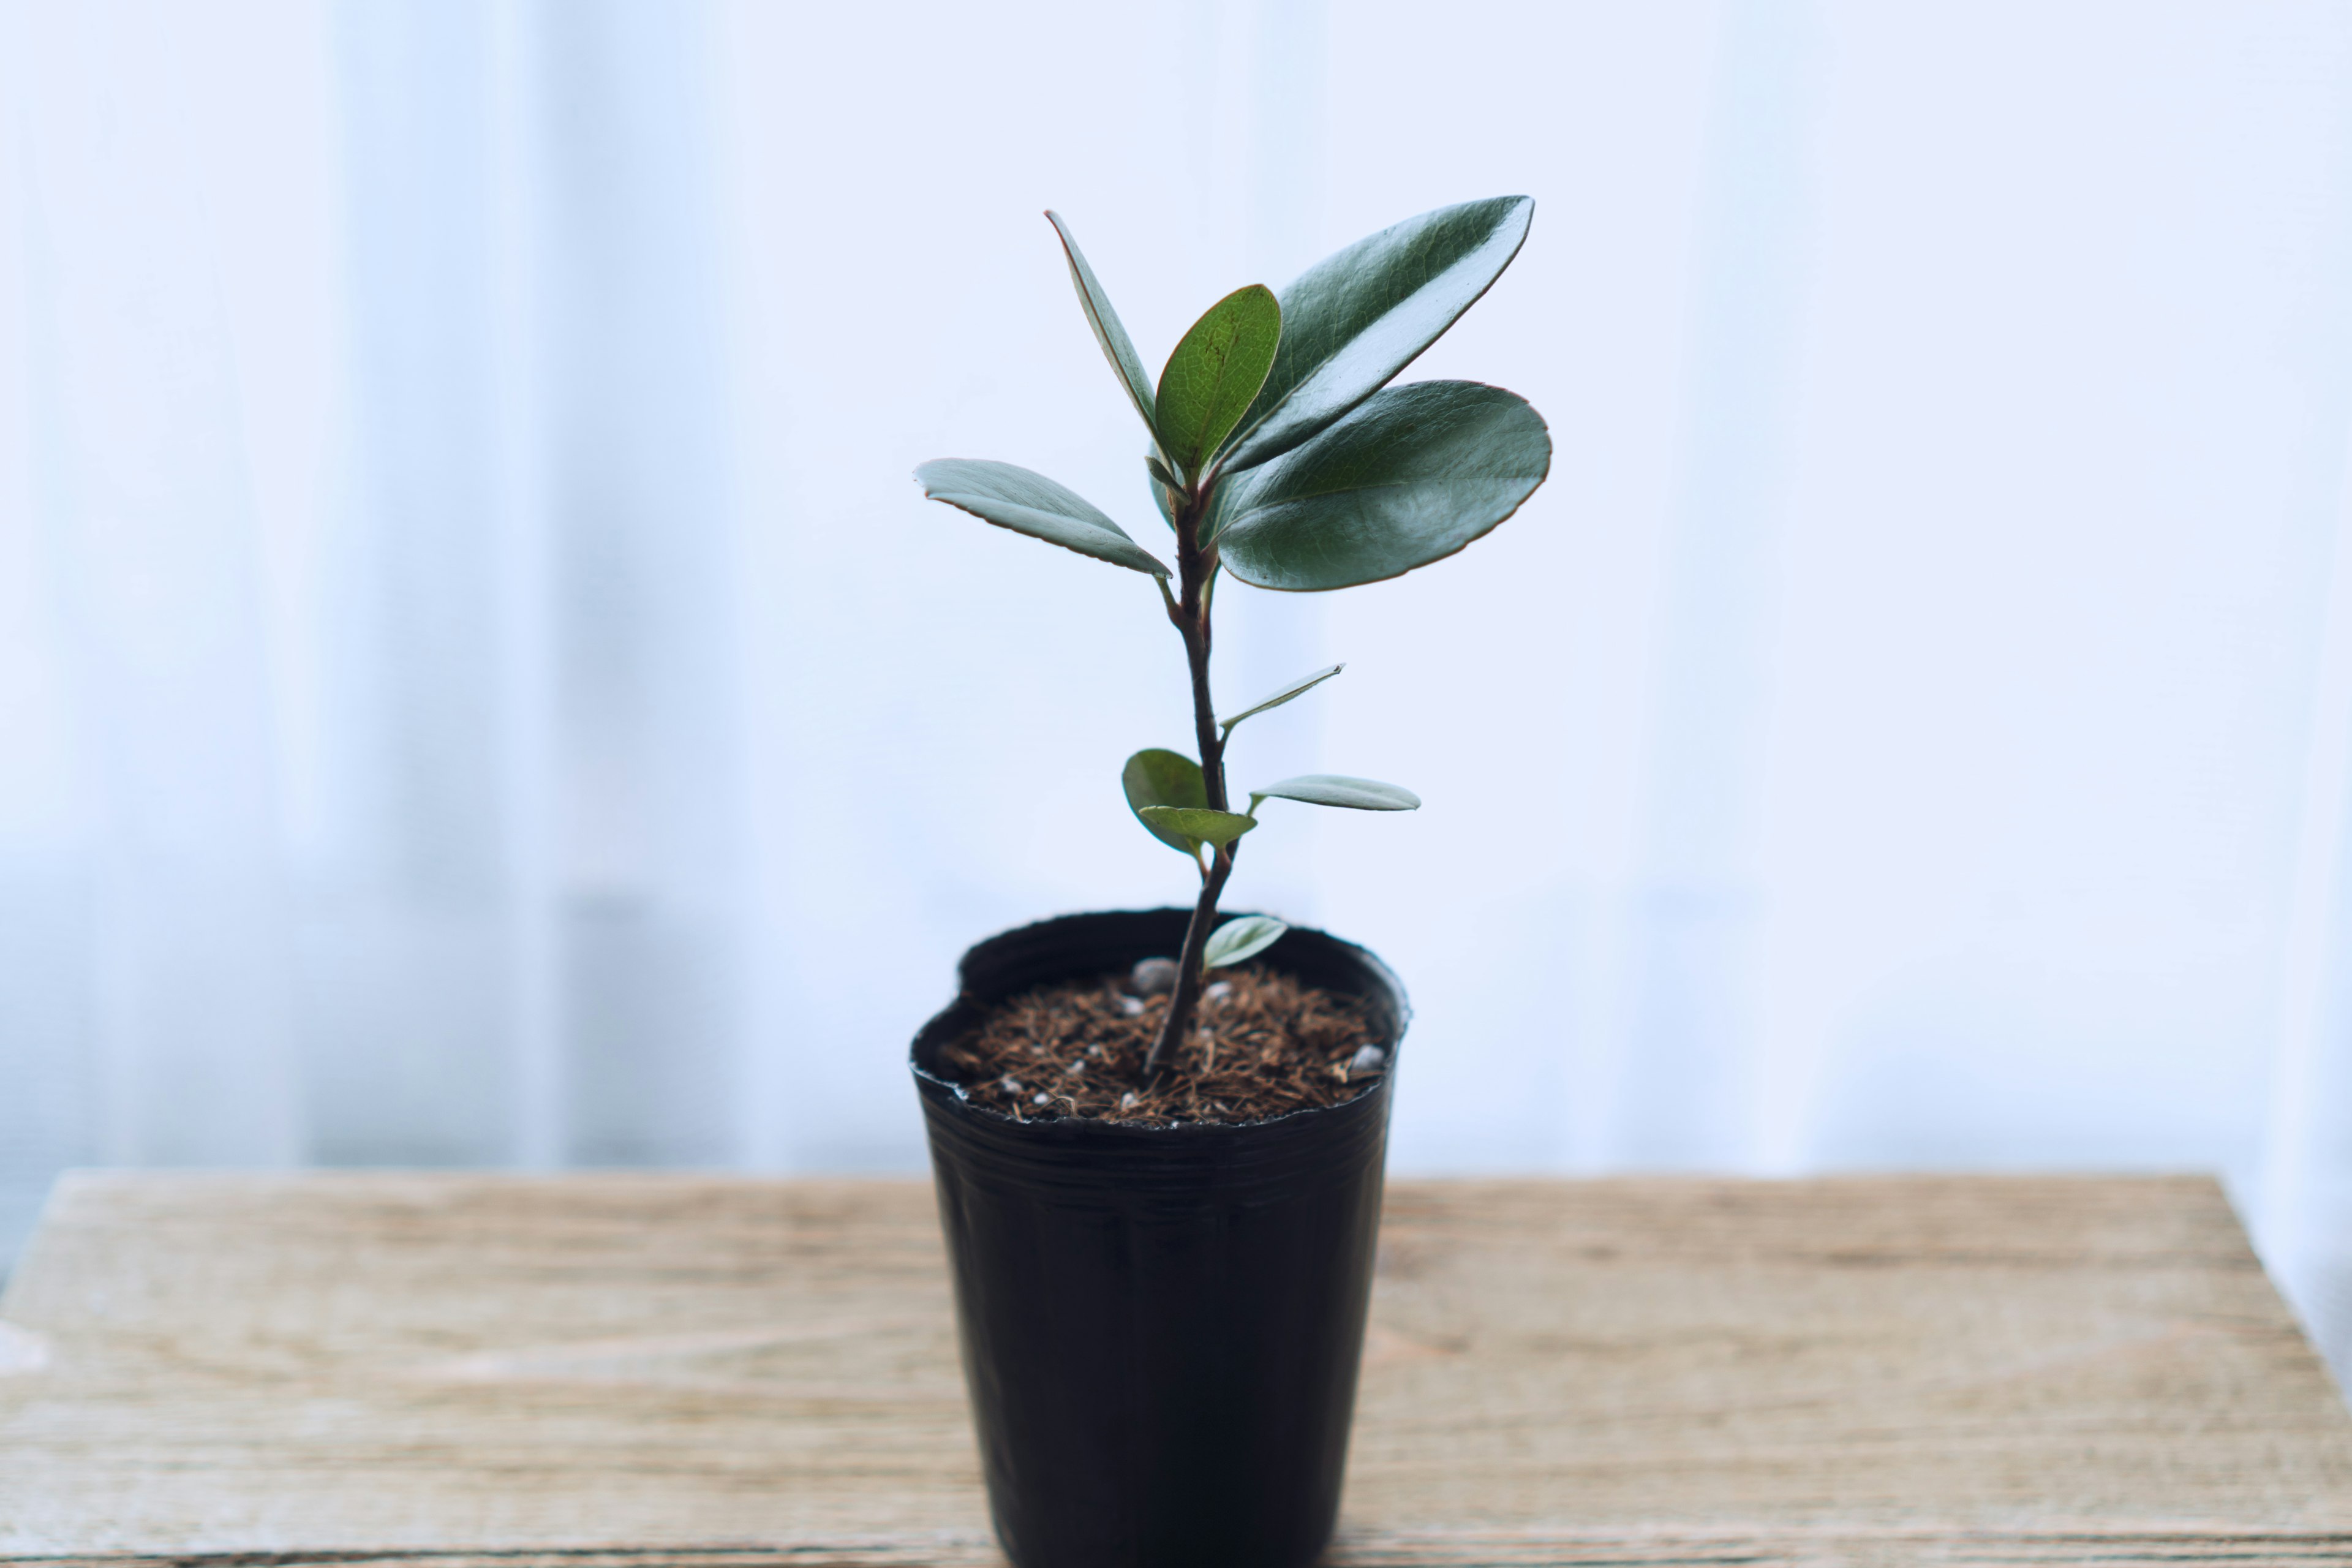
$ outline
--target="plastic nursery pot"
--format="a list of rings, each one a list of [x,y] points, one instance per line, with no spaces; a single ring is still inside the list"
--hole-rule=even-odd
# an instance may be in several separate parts
[[[1019,1121],[971,1104],[936,1069],[939,1050],[975,1027],[990,1005],[1041,984],[1127,970],[1139,959],[1179,951],[1189,910],[1167,910],[1072,915],[1006,932],[974,946],[960,963],[961,997],[918,1035],[910,1057],[925,1112],[979,1446],[999,1541],[1018,1568],[1303,1568],[1328,1542],[1338,1510],[1372,1269],[1394,1060],[1410,1012],[1401,984],[1370,952],[1318,931],[1291,929],[1260,961],[1313,984],[1369,998],[1391,1070],[1349,1101],[1254,1123],[1142,1127],[1075,1119]]]

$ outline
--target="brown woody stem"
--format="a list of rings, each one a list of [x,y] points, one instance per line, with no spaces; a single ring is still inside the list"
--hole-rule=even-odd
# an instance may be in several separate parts
[[[1223,737],[1216,721],[1210,689],[1211,629],[1208,588],[1217,568],[1213,550],[1202,547],[1198,527],[1207,509],[1205,495],[1188,493],[1178,497],[1175,511],[1181,595],[1170,614],[1185,644],[1192,692],[1196,736],[1207,806],[1219,811],[1229,810],[1223,764]],[[1202,874],[1202,891],[1188,925],[1169,1008],[1144,1065],[1143,1078],[1148,1084],[1167,1068],[1188,1030],[1201,994],[1204,946],[1216,922],[1217,902],[1232,869],[1238,839],[1216,849]]]

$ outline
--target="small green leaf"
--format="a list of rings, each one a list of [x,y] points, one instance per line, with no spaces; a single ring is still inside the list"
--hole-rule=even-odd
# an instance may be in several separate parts
[[[1420,215],[1358,242],[1318,263],[1281,291],[1279,301],[1285,329],[1275,363],[1241,427],[1224,467],[1237,472],[1279,457],[1328,427],[1391,379],[1476,301],[1514,258],[1528,233],[1534,202],[1527,196],[1507,196],[1463,204]]]
[[[1291,701],[1344,669],[1344,664],[1336,664],[1293,681],[1233,717],[1218,721],[1221,728],[1228,732],[1244,720]]]
[[[1391,578],[1457,552],[1511,515],[1547,477],[1552,448],[1543,421],[1524,400],[1502,389],[1468,382],[1435,381],[1384,389],[1313,441],[1271,464],[1226,483],[1214,537],[1222,563],[1243,580],[1259,587],[1297,591],[1331,590]]]
[[[1158,510],[1171,529],[1176,525],[1171,493],[1181,488],[1156,454],[1147,454],[1145,459],[1147,469],[1152,481],[1150,487],[1151,497]]]
[[[1062,217],[1049,209],[1045,214],[1061,240],[1081,305],[1102,351],[1119,377],[1147,430],[1157,432],[1152,385],[1143,364],[1117,314]]]
[[[1180,852],[1197,857],[1198,838],[1160,826],[1144,815],[1145,809],[1162,807],[1203,808],[1207,804],[1202,773],[1194,759],[1166,749],[1146,749],[1132,755],[1125,764],[1121,780],[1128,802],[1140,822],[1157,837]]]
[[[1178,471],[1197,476],[1205,459],[1235,426],[1263,385],[1281,339],[1281,310],[1271,289],[1252,284],[1229,295],[1214,305],[1184,334],[1164,367],[1156,394],[1157,426],[1160,445]]]
[[[1164,829],[1221,847],[1259,825],[1249,816],[1203,807],[1150,805],[1140,808],[1137,814],[1155,833]]]
[[[1423,803],[1412,792],[1390,784],[1343,775],[1310,774],[1288,779],[1252,791],[1253,808],[1265,798],[1278,797],[1323,805],[1368,810],[1416,810]]]
[[[1060,484],[1024,468],[991,460],[943,459],[923,463],[914,473],[928,497],[959,508],[993,523],[1101,560],[1163,578],[1171,575],[1168,568],[1135,543],[1109,517]]]
[[[1207,940],[1203,954],[1203,968],[1214,968],[1244,961],[1269,947],[1289,929],[1284,921],[1273,917],[1258,915],[1238,917],[1219,926]]]

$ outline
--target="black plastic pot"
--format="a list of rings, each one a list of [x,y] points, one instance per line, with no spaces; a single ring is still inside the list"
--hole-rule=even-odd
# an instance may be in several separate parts
[[[1040,984],[1129,969],[1139,958],[1178,952],[1189,911],[1171,910],[1072,915],[995,936],[963,956],[959,1001],[923,1027],[912,1048],[956,1294],[962,1352],[989,1496],[1001,1543],[1018,1568],[1301,1568],[1322,1552],[1336,1521],[1373,1263],[1392,1070],[1409,1012],[1402,985],[1370,952],[1320,932],[1292,929],[1261,960],[1317,986],[1370,998],[1391,1070],[1350,1101],[1252,1124],[1147,1128],[1071,1119],[1021,1121],[971,1104],[935,1069],[939,1049],[972,1029],[990,1005]]]

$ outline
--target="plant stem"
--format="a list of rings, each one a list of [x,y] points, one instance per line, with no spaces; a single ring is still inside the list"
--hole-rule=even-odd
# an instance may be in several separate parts
[[[1201,894],[1189,922],[1168,1011],[1145,1062],[1143,1079],[1148,1085],[1169,1065],[1198,1005],[1203,974],[1202,960],[1208,936],[1215,925],[1217,901],[1233,866],[1231,845],[1217,850],[1208,871],[1204,874]]]
[[[1175,516],[1181,597],[1170,614],[1184,641],[1192,685],[1197,742],[1207,805],[1221,812],[1229,809],[1223,763],[1223,736],[1216,722],[1210,688],[1211,626],[1208,592],[1217,566],[1212,551],[1202,548],[1198,527],[1207,510],[1205,496],[1195,491],[1181,496]],[[1202,874],[1202,890],[1187,928],[1169,1009],[1144,1064],[1143,1081],[1150,1083],[1168,1067],[1191,1024],[1201,993],[1205,943],[1216,922],[1217,901],[1231,873],[1238,839],[1216,849]]]

